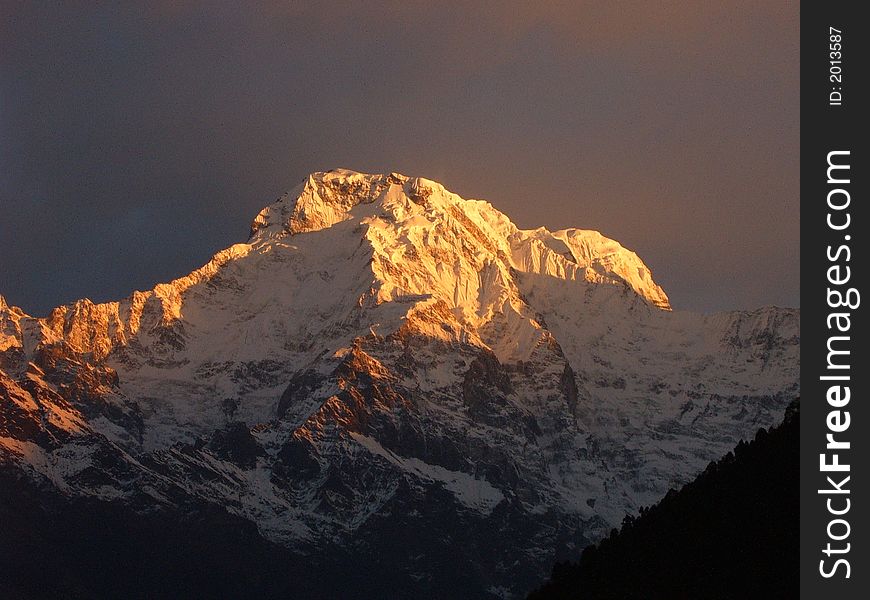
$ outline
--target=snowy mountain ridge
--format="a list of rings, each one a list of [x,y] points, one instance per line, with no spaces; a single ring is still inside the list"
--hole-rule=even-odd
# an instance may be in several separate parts
[[[137,507],[213,502],[256,524],[262,536],[325,562],[334,546],[388,556],[382,537],[416,531],[411,554],[395,556],[397,573],[430,586],[443,582],[430,558],[461,549],[488,574],[475,581],[480,596],[509,597],[530,588],[559,548],[579,547],[619,522],[625,513],[654,501],[762,426],[770,426],[799,390],[799,311],[771,308],[706,316],[671,310],[667,296],[637,254],[592,230],[521,230],[488,202],[463,199],[428,179],[337,170],[312,175],[255,216],[248,240],[217,253],[206,265],[181,278],[116,302],[77,301],[36,319],[0,299],[0,466],[68,495],[121,501]],[[491,544],[481,558],[481,539]]]

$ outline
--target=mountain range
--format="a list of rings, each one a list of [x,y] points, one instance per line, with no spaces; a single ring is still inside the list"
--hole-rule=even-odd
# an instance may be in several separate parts
[[[0,299],[0,486],[5,488],[2,511],[22,519],[21,535],[2,544],[23,543],[28,527],[51,528],[31,550],[34,556],[56,556],[80,547],[73,537],[95,534],[82,515],[105,515],[115,530],[159,546],[177,547],[181,530],[227,547],[200,549],[201,572],[219,572],[236,559],[235,580],[272,595],[294,589],[303,597],[382,597],[385,588],[402,597],[514,598],[537,586],[554,561],[576,555],[631,514],[689,480],[760,427],[770,427],[799,391],[799,310],[771,307],[706,315],[672,310],[668,297],[638,255],[594,230],[521,230],[487,201],[463,199],[432,180],[393,173],[371,175],[341,169],[313,174],[255,216],[248,240],[218,252],[206,265],[181,278],[114,302],[75,301],[36,318]],[[130,553],[144,597],[171,596],[191,573],[177,573],[173,588],[158,573],[159,553]],[[99,580],[63,585],[51,590],[100,595]],[[268,576],[240,568],[260,555]],[[65,510],[83,529],[65,529]]]

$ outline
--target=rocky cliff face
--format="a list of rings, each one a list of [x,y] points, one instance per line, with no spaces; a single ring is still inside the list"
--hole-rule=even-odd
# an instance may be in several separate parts
[[[338,170],[314,175],[256,215],[248,242],[227,248],[190,275],[112,303],[75,302],[36,319],[0,300],[0,465],[8,472],[68,497],[121,502],[135,512],[215,504],[252,523],[266,539],[325,564],[335,555],[378,556],[394,577],[421,593],[447,584],[454,560],[475,565],[469,590],[478,596],[509,597],[531,589],[559,550],[572,551],[619,523],[625,513],[656,500],[762,426],[770,426],[799,388],[799,319],[797,310],[771,308],[706,316],[671,311],[667,296],[637,255],[595,231],[520,230],[487,202],[464,200],[430,180]]]

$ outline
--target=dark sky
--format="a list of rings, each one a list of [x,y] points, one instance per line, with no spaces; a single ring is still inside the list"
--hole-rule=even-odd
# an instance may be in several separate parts
[[[75,298],[117,299],[191,271],[224,246],[244,240],[255,212],[312,171],[341,167],[370,172],[394,171],[436,179],[464,197],[487,198],[522,227],[595,228],[638,252],[677,307],[704,311],[769,305],[799,305],[799,75],[798,2],[516,2],[449,3],[402,1],[349,3],[198,3],[152,2],[150,8],[79,3],[4,2],[0,8],[0,294],[35,315]]]

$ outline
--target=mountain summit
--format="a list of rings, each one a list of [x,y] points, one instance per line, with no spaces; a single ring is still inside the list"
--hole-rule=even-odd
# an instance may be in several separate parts
[[[248,240],[217,253],[206,265],[184,277],[116,302],[77,301],[36,319],[0,300],[0,475],[58,496],[57,503],[84,501],[124,506],[131,516],[181,510],[194,514],[215,506],[250,524],[268,541],[284,547],[309,566],[293,575],[326,597],[338,590],[335,578],[316,578],[316,571],[375,574],[353,590],[358,597],[377,597],[385,584],[410,596],[511,597],[533,588],[559,552],[572,552],[599,537],[637,507],[650,504],[761,426],[770,426],[799,389],[799,311],[773,307],[705,316],[671,310],[667,296],[637,254],[588,229],[520,230],[489,202],[463,199],[428,179],[335,170],[313,175],[255,216]],[[471,565],[457,574],[456,563]]]
[[[433,181],[421,178],[410,178],[394,173],[387,175],[365,175],[344,169],[310,175],[304,183],[262,211],[253,222],[250,244],[328,228],[349,219],[367,227],[362,235],[379,261],[391,265],[399,255],[410,270],[419,269],[434,275],[423,283],[431,284],[455,297],[451,304],[474,303],[474,298],[454,294],[448,285],[459,279],[473,280],[484,264],[502,264],[506,269],[552,276],[563,279],[626,285],[650,303],[669,310],[668,298],[661,288],[653,282],[651,272],[635,254],[597,232],[573,229],[551,232],[543,228],[530,231],[519,230],[509,219],[487,202],[464,200]],[[461,259],[454,281],[443,281],[438,266],[447,257]],[[386,282],[390,277],[390,270],[374,268],[374,274]],[[411,279],[407,284],[413,287],[422,282]],[[450,256],[439,253],[436,248],[446,251]]]

